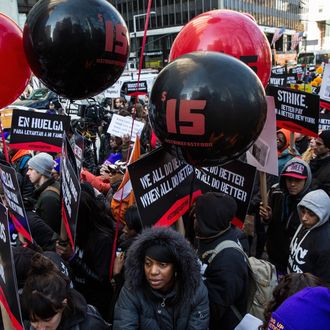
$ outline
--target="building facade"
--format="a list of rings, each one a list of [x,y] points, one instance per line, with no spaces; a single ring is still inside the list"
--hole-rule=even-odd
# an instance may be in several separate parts
[[[144,55],[146,67],[156,67],[160,68],[166,65],[172,43],[178,33],[187,22],[201,13],[216,9],[229,9],[241,12],[245,12],[254,16],[258,24],[265,33],[270,43],[277,28],[284,27],[285,29],[284,35],[276,42],[275,47],[277,51],[286,51],[290,49],[291,37],[296,31],[302,31],[303,27],[300,20],[301,13],[307,9],[308,3],[298,0],[153,0],[148,30],[148,37]],[[132,42],[131,51],[132,56],[136,56],[136,48],[138,51],[138,57],[141,47],[147,8],[148,4],[148,0],[113,0],[109,1],[114,5],[124,18],[129,29]]]

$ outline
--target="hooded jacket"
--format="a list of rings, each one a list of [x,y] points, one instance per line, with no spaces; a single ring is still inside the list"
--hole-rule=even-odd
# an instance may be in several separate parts
[[[232,330],[240,321],[235,314],[230,306],[235,306],[242,316],[247,313],[248,286],[249,279],[247,262],[241,253],[233,248],[227,248],[217,254],[212,263],[208,264],[207,258],[203,258],[203,254],[207,251],[213,250],[217,245],[226,240],[232,240],[238,244],[242,235],[240,230],[230,225],[232,219],[236,213],[237,205],[234,199],[226,194],[210,192],[199,197],[196,201],[196,223],[197,248],[198,254],[203,264],[204,276],[209,295],[210,305],[210,330],[217,329],[221,326],[221,330]]]
[[[280,177],[279,184],[272,187],[269,196],[269,204],[272,210],[272,216],[270,220],[267,232],[267,236],[266,247],[270,262],[274,264],[279,271],[284,272],[286,270],[289,253],[290,242],[300,223],[297,207],[298,204],[303,197],[309,190],[312,179],[311,171],[307,163],[301,159],[297,158],[293,158],[285,165]],[[307,178],[302,191],[298,195],[294,196],[290,195],[287,189],[286,184],[285,176],[282,175],[292,163],[298,163],[303,165],[307,170]]]
[[[169,330],[174,329],[181,330],[208,329],[209,317],[209,310],[207,290],[202,281],[200,273],[200,268],[197,257],[189,244],[183,236],[169,228],[159,227],[144,230],[137,238],[129,248],[125,265],[125,283],[122,289],[115,307],[114,321],[113,326],[114,330],[120,329],[131,330],[129,329],[157,330],[164,329]],[[151,289],[145,278],[144,267],[145,251],[151,246],[158,244],[168,247],[175,259],[175,268],[176,272],[174,289],[169,292],[165,295],[156,290]]]
[[[284,136],[286,141],[284,146],[279,150],[278,151],[278,172],[281,173],[285,164],[292,158],[296,156],[289,151],[290,137],[290,131],[285,129],[281,129],[276,132],[278,133],[282,133]]]
[[[314,226],[308,229],[304,228],[302,223],[298,228],[290,244],[290,253],[288,265],[288,271],[298,273],[309,272],[317,276],[330,283],[330,225],[329,221],[330,211],[330,197],[323,190],[319,189],[319,190],[312,191],[305,196],[298,205],[298,213],[301,220],[301,208],[304,207],[310,210],[316,214],[319,220]]]

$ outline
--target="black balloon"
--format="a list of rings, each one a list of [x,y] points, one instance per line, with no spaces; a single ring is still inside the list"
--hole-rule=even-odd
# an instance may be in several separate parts
[[[267,104],[264,89],[257,75],[247,66],[235,58],[227,55],[215,52],[194,52],[182,56],[178,58],[163,69],[158,76],[152,88],[149,111],[150,121],[156,135],[166,149],[178,158],[194,166],[211,166],[224,164],[238,157],[250,147],[261,132],[265,122],[267,113]]]
[[[129,53],[129,37],[127,27],[124,20],[116,9],[105,0],[39,0],[29,13],[23,33],[24,50],[33,73],[48,87],[55,92],[70,99],[81,99],[96,95],[112,85],[121,75],[125,67]]]

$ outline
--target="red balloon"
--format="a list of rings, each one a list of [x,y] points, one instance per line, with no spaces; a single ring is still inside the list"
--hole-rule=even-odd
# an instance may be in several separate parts
[[[184,54],[196,51],[216,51],[230,55],[242,61],[255,71],[262,83],[264,87],[267,86],[271,70],[271,51],[269,43],[265,35],[254,21],[248,16],[244,14],[230,10],[214,10],[202,14],[189,21],[183,28],[175,39],[171,48],[169,59],[171,61]]]
[[[1,88],[0,93],[0,109],[15,101],[23,92],[29,81],[31,73],[28,63],[26,59],[23,47],[23,36],[22,31],[15,22],[8,17],[1,13],[0,14],[0,84]]]

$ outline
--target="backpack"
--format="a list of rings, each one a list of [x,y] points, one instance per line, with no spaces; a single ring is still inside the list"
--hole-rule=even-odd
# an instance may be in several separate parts
[[[231,240],[225,240],[217,245],[213,250],[206,251],[202,256],[203,259],[210,255],[210,256],[207,260],[209,266],[218,253],[227,248],[234,248],[243,255],[247,263],[249,270],[249,272],[248,306],[247,311],[254,316],[264,321],[264,310],[269,301],[272,299],[272,295],[274,288],[278,285],[276,269],[274,265],[267,261],[253,257],[248,257],[239,244]],[[231,307],[236,316],[241,320],[242,316],[234,305]]]

